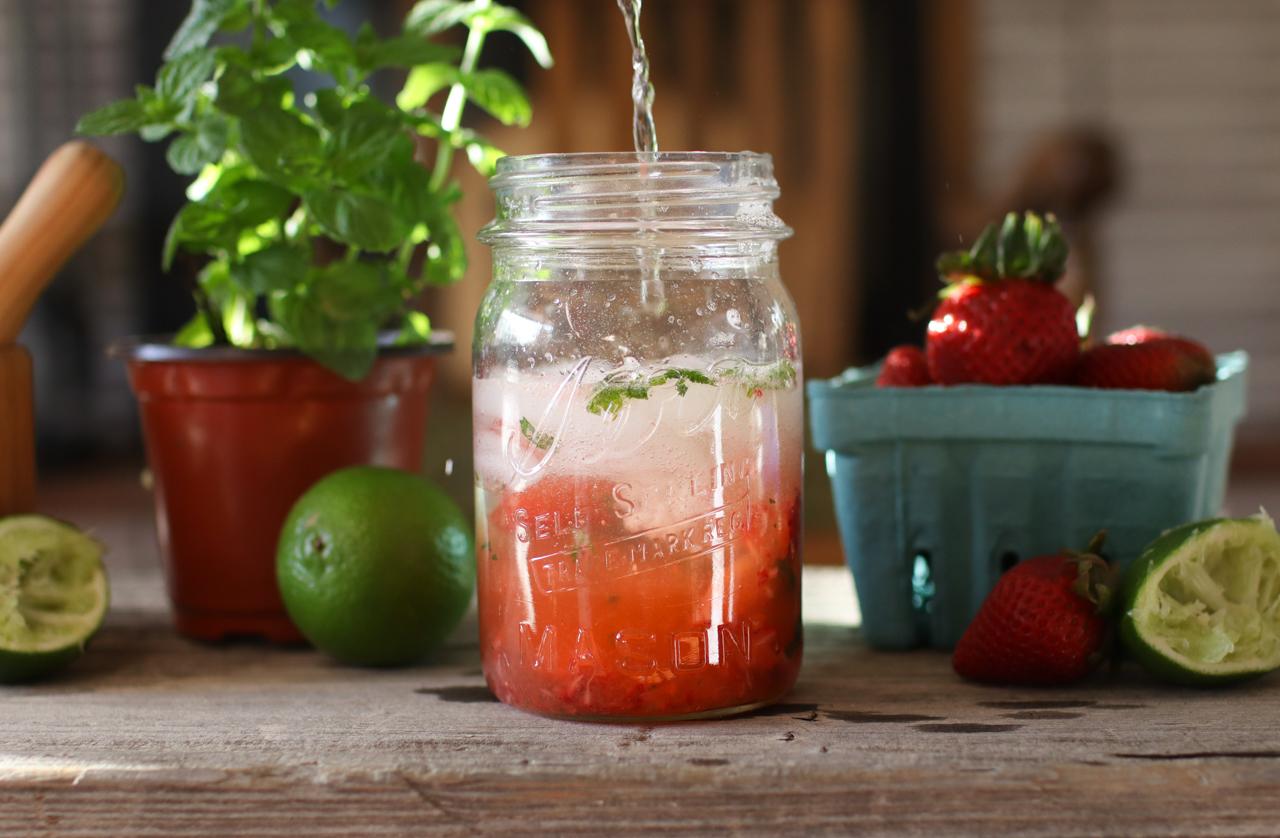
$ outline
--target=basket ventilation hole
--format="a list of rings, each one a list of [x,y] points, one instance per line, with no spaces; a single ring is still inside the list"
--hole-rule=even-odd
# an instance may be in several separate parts
[[[1000,555],[1000,570],[1002,574],[1007,572],[1020,562],[1020,558],[1017,552],[1011,551],[1006,551]]]
[[[931,613],[933,600],[936,590],[932,575],[932,571],[930,554],[926,551],[918,551],[913,558],[911,579],[912,599],[912,606],[918,612],[925,614]]]

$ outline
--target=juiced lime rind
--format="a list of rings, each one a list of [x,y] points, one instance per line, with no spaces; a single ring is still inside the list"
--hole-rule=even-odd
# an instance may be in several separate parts
[[[1256,677],[1280,668],[1280,539],[1270,518],[1262,515],[1253,518],[1203,520],[1168,531],[1150,545],[1126,573],[1121,637],[1128,652],[1156,676],[1175,683],[1202,686],[1235,682]]]
[[[0,683],[18,683],[44,676],[75,659],[102,623],[110,596],[101,560],[102,546],[74,527],[43,516],[25,515],[0,519]]]

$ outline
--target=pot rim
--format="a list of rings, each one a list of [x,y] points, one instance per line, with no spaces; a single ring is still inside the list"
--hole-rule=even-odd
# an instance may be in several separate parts
[[[171,344],[171,335],[142,335],[122,338],[109,344],[106,351],[108,358],[133,362],[218,362],[284,360],[309,357],[298,349],[292,348],[271,349],[259,348],[250,349],[231,346],[185,347]],[[379,357],[395,357],[445,354],[455,348],[454,333],[447,330],[432,330],[426,343],[409,345],[395,345],[396,332],[384,333],[379,339]]]

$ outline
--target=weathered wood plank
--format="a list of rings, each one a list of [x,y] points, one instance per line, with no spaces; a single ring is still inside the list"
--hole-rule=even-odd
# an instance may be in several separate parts
[[[712,723],[631,726],[570,723],[528,716],[491,700],[480,676],[472,623],[432,664],[397,671],[342,668],[313,651],[242,644],[207,646],[181,640],[168,628],[155,571],[116,556],[113,571],[117,605],[89,655],[53,682],[0,690],[0,835],[396,835],[665,833],[979,835],[1003,833],[1069,835],[1271,835],[1280,821],[1280,742],[1277,683],[1265,680],[1230,691],[1180,691],[1155,684],[1129,668],[1069,691],[978,688],[955,679],[945,654],[884,654],[866,649],[847,625],[809,624],[807,659],[798,687],[785,703],[749,717]],[[92,521],[96,507],[83,498],[79,518],[107,538],[140,545],[146,519]],[[809,619],[847,616],[848,605],[817,600]],[[833,590],[829,568],[814,589]]]

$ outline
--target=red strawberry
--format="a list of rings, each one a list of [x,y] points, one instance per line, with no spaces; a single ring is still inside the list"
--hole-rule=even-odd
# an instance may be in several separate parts
[[[876,383],[877,387],[912,387],[925,386],[932,383],[924,353],[918,346],[903,345],[893,348],[886,356]]]
[[[1167,336],[1136,343],[1109,343],[1089,348],[1082,355],[1076,370],[1075,383],[1081,387],[1189,392],[1215,380],[1216,364],[1212,355],[1201,345],[1191,340],[1174,336]]]
[[[1110,344],[1134,344],[1143,343],[1153,340],[1168,337],[1168,333],[1158,328],[1141,325],[1137,325],[1113,333],[1107,336],[1105,343]]]
[[[956,673],[968,679],[990,683],[1035,685],[1064,684],[1083,678],[1105,657],[1104,648],[1110,636],[1107,612],[1113,591],[1111,567],[1095,553],[1103,541],[1101,532],[1083,554],[1070,552],[1036,557],[1017,564],[1002,576],[955,648],[952,662]]]
[[[940,384],[980,383],[1004,385],[1068,382],[1080,350],[1074,310],[1069,300],[1052,286],[1065,270],[1067,248],[1055,218],[1028,213],[1010,213],[998,231],[994,224],[987,227],[970,250],[943,254],[937,267],[949,285],[928,326],[926,348],[930,374]]]

